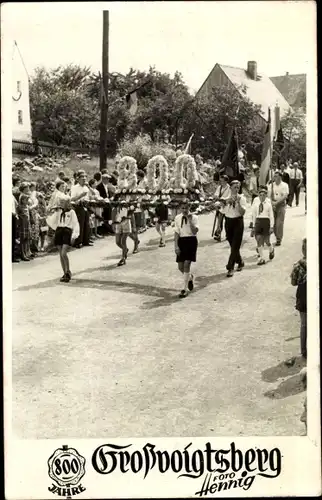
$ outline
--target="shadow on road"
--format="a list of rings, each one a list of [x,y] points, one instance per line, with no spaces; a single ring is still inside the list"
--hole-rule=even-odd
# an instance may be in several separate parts
[[[297,374],[290,377],[286,380],[280,383],[277,388],[268,391],[264,393],[264,396],[271,399],[283,399],[287,397],[295,395],[305,391],[302,383],[300,374]]]
[[[301,378],[300,372],[303,367],[306,366],[306,362],[302,356],[296,356],[280,363],[273,367],[267,369],[262,372],[262,379],[267,382],[275,382],[281,378],[286,378],[275,389],[271,389],[265,392],[263,396],[273,399],[281,399],[301,393],[305,390]]]
[[[262,372],[262,380],[266,382],[274,382],[281,378],[288,377],[297,373],[307,364],[302,356],[296,356],[298,357],[291,358],[291,360],[284,361],[273,367],[267,369]]]

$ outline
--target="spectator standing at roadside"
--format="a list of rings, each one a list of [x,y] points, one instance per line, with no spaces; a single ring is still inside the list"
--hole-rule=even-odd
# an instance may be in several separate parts
[[[39,221],[40,243],[40,251],[44,253],[45,247],[46,238],[48,231],[48,227],[46,222],[47,212],[45,197],[43,193],[38,193],[38,205]]]
[[[18,237],[18,221],[19,221],[17,212],[18,204],[18,203],[14,195],[12,193],[12,262],[19,262],[20,260],[17,256],[16,248],[16,244]]]
[[[39,238],[40,234],[39,227],[38,199],[37,195],[36,186],[36,182],[30,182],[30,197],[29,202],[30,224],[30,232],[31,230],[30,239],[30,248],[32,253],[36,254],[39,250]]]
[[[30,194],[29,185],[26,181],[20,184],[20,192],[18,208],[20,236],[21,256],[23,261],[30,261],[34,257],[31,252],[30,247],[30,237],[31,233],[30,226],[30,217],[29,208]]]
[[[296,299],[296,309],[299,311],[301,320],[300,335],[301,355],[306,359],[307,355],[307,276],[306,253],[306,238],[304,238],[302,244],[302,257],[293,267],[291,274],[291,283],[293,286],[297,286]]]

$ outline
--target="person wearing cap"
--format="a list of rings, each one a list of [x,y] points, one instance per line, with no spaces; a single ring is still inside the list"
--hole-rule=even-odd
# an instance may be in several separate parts
[[[284,231],[284,224],[286,209],[286,204],[289,194],[289,188],[287,184],[282,181],[282,172],[278,170],[274,174],[274,179],[272,183],[268,185],[268,195],[271,200],[274,216],[274,232],[276,239],[275,246],[280,246],[282,242]]]
[[[230,183],[231,194],[230,198],[225,201],[225,206],[224,210],[225,218],[225,224],[226,236],[231,249],[230,254],[226,268],[227,270],[227,277],[231,277],[233,276],[235,264],[237,264],[237,271],[243,271],[244,263],[240,254],[240,249],[243,237],[244,227],[244,216],[246,209],[246,199],[243,194],[239,194],[240,186],[240,181],[235,180]]]
[[[230,187],[228,183],[228,176],[222,174],[219,179],[220,184],[217,188],[214,195],[216,213],[214,222],[215,226],[214,239],[220,242],[224,223],[224,206],[225,200],[230,198],[231,194]]]
[[[294,162],[290,170],[289,175],[290,182],[289,187],[289,195],[288,204],[291,208],[292,206],[295,195],[295,198],[296,206],[299,206],[299,202],[300,190],[303,180],[303,176],[302,172],[299,167],[299,164],[296,162]]]
[[[258,261],[258,265],[264,265],[265,261],[263,253],[265,243],[269,248],[269,258],[271,261],[274,257],[274,249],[270,241],[270,235],[273,231],[274,223],[274,214],[271,202],[267,197],[268,190],[266,186],[259,186],[259,195],[254,199],[252,207],[252,220],[254,228],[251,233],[251,236],[255,236],[257,244],[257,251],[259,259]]]
[[[178,296],[181,298],[187,297],[188,291],[192,291],[194,287],[193,276],[191,273],[191,263],[196,261],[197,249],[198,245],[197,234],[199,230],[199,224],[197,215],[190,213],[189,204],[188,200],[183,200],[181,208],[181,213],[177,215],[174,220],[174,239],[176,259],[180,273],[183,275],[183,288]]]

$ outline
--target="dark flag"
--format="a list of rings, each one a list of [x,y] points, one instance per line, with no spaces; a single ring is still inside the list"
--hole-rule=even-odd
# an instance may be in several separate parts
[[[131,115],[135,115],[138,107],[138,103],[137,94],[136,90],[132,92],[127,94],[126,97],[126,101],[128,109]]]
[[[285,147],[284,135],[283,134],[282,128],[279,128],[278,132],[277,130],[277,134],[274,146],[276,147],[274,148],[277,156],[277,162],[278,168],[282,162],[283,163],[282,159],[282,155]]]
[[[271,129],[271,111],[269,107],[268,112],[268,118],[267,125],[264,137],[263,145],[261,162],[259,179],[260,185],[266,185],[271,167],[272,146],[273,140]]]
[[[231,179],[237,179],[239,176],[238,153],[238,141],[237,132],[235,128],[232,131],[229,141],[222,160],[221,171]]]
[[[128,109],[131,115],[135,115],[137,111],[138,107],[138,96],[137,92],[149,83],[150,83],[150,79],[126,94],[125,99]]]

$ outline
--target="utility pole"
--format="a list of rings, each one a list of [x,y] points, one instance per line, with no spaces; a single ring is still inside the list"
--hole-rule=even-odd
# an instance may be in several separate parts
[[[102,60],[101,105],[100,137],[100,170],[105,169],[107,164],[107,129],[108,107],[108,97],[109,75],[109,11],[103,11],[103,29],[102,52]]]

